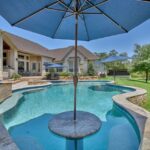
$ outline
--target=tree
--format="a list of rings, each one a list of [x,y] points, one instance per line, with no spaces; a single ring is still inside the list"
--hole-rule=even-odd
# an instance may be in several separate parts
[[[106,52],[101,52],[103,53],[95,53],[99,58],[99,60],[101,60],[109,56],[108,55]]]
[[[135,48],[133,57],[134,59],[134,61],[141,61],[146,60],[150,58],[150,44],[145,45],[141,46],[137,44],[135,44]]]
[[[95,75],[95,71],[93,65],[92,61],[91,63],[90,61],[88,64],[88,69],[87,74],[90,76],[94,76]]]
[[[135,53],[133,57],[134,58],[133,61],[133,71],[140,72],[145,72],[145,77],[146,75],[145,79],[147,83],[148,80],[148,76],[150,71],[150,44],[144,45],[143,46],[136,44],[135,47],[134,53]]]
[[[134,64],[133,72],[134,71],[146,72],[145,73],[145,78],[146,84],[148,82],[148,78],[150,70],[150,57],[149,59],[141,61],[139,61],[139,62]]]
[[[119,56],[123,56],[128,57],[128,53],[127,52],[123,52],[119,54]]]
[[[117,56],[118,55],[118,51],[114,50],[111,50],[108,55],[111,56]]]

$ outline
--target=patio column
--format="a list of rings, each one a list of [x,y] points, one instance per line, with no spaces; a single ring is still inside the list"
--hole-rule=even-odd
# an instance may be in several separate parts
[[[18,53],[16,49],[14,48],[13,47],[10,51],[9,62],[10,60],[10,65],[13,69],[14,71],[12,72],[18,73]],[[11,73],[11,75],[12,75],[12,74]]]
[[[3,80],[3,40],[2,33],[0,33],[0,80]]]
[[[46,75],[45,66],[44,67],[44,62],[45,62],[47,61],[43,58],[45,57],[41,57],[41,75],[44,76]]]
[[[18,51],[15,49],[14,48],[13,55],[13,67],[16,73],[18,73]]]

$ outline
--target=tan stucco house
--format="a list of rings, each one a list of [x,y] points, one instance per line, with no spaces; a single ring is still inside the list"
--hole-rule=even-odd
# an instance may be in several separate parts
[[[52,56],[53,57],[55,62],[64,66],[63,71],[68,72],[73,72],[74,68],[74,46],[70,46],[66,48],[57,49],[53,50],[50,50],[50,56]],[[98,58],[95,54],[91,53],[89,50],[82,46],[78,46],[78,72],[81,73],[85,73],[87,72],[88,64],[89,61],[93,62],[94,65],[95,60],[99,59]]]
[[[14,73],[18,73],[26,75],[44,75],[45,73],[45,68],[43,64],[45,62],[52,62],[53,58],[49,55],[49,53],[48,49],[47,49],[42,46],[38,44],[25,39],[9,33],[0,31],[0,78],[9,78]]]
[[[57,70],[60,72],[62,71],[73,72],[74,64],[74,47],[70,46],[66,48],[62,48],[53,50],[49,50],[46,48],[37,43],[28,40],[23,38],[4,31],[0,31],[0,80],[11,77],[13,73],[17,73],[21,74],[25,76],[41,75],[44,76],[46,72],[46,70],[44,64],[45,62],[63,64],[64,68]],[[85,73],[87,72],[88,62],[91,61],[94,63],[98,58],[97,56],[82,46],[78,46],[78,65],[79,63],[78,72],[81,73]]]

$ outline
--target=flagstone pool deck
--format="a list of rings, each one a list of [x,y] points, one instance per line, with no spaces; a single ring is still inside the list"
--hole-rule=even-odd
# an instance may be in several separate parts
[[[150,150],[150,112],[149,112],[144,109],[140,107],[133,103],[136,103],[138,100],[138,102],[143,101],[147,93],[147,91],[143,89],[135,87],[131,87],[130,85],[130,87],[135,89],[136,90],[128,93],[127,93],[116,95],[112,98],[114,102],[115,103],[121,107],[125,109],[132,115],[136,122],[139,128],[141,137],[141,142],[139,150]],[[8,132],[5,128],[1,122],[0,124],[0,150],[19,150],[19,149],[13,141]],[[30,85],[22,84],[18,86],[14,86],[13,89],[14,90],[30,88],[31,89],[37,87],[39,88],[42,87],[51,85],[51,83],[47,84],[49,85],[33,85],[35,86]],[[1,114],[2,116],[2,112],[1,110],[6,111],[7,109],[4,110],[4,103],[5,105],[5,106],[9,106],[13,102],[8,100],[0,104],[0,116]],[[14,107],[17,103],[20,98],[18,97],[11,107]]]

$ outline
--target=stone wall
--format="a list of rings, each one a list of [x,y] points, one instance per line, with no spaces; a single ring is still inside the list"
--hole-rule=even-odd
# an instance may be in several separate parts
[[[4,101],[6,99],[12,95],[12,84],[10,83],[0,83],[0,103]]]
[[[134,104],[141,106],[146,100],[147,98],[147,94],[143,93],[145,94],[139,95],[138,95],[128,98],[128,100]]]

